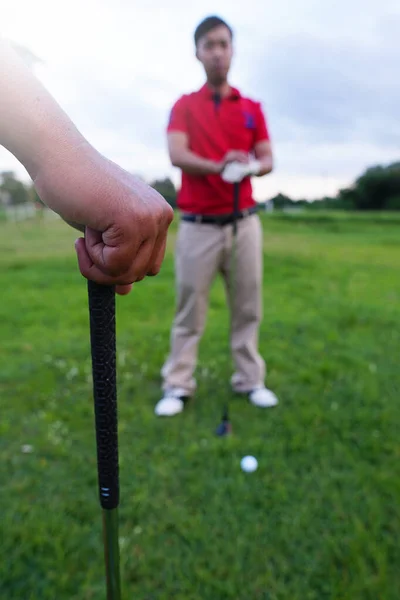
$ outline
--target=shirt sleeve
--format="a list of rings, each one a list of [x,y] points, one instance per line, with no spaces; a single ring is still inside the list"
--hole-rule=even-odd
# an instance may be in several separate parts
[[[257,103],[255,107],[255,126],[254,145],[260,142],[265,141],[270,141],[270,136],[265,116],[261,107],[261,103]]]
[[[167,132],[178,131],[188,133],[188,121],[186,99],[183,95],[173,106],[170,112],[168,124],[167,128]]]

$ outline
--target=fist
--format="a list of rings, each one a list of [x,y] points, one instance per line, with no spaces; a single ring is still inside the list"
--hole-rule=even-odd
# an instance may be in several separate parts
[[[42,166],[34,180],[35,186],[42,201],[56,212],[66,221],[85,232],[85,237],[77,240],[76,246],[79,268],[83,276],[100,284],[115,285],[117,293],[124,294],[130,291],[131,284],[142,280],[146,275],[153,276],[159,273],[164,258],[168,229],[173,219],[173,210],[160,194],[148,185],[105,158],[88,145],[77,149],[69,156],[63,155],[59,162],[55,156],[50,164]]]

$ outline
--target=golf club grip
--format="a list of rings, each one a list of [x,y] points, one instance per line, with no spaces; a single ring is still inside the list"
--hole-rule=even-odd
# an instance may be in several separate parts
[[[117,508],[119,501],[118,429],[117,412],[116,369],[115,295],[115,290],[113,286],[100,285],[88,280],[88,290],[93,386],[98,468],[99,495],[102,508],[107,509]]]

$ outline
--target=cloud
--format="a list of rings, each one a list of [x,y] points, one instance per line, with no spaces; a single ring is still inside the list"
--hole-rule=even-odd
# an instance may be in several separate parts
[[[375,35],[358,35],[345,37],[326,35],[324,30],[317,33],[295,33],[270,37],[250,65],[247,72],[247,80],[255,95],[263,100],[279,162],[283,172],[309,174],[324,171],[342,177],[356,176],[367,165],[397,160],[400,135],[400,121],[398,117],[398,108],[400,104],[400,84],[395,75],[400,59],[400,48],[397,37],[400,24],[400,16],[385,14],[377,24]]]
[[[319,0],[282,0],[278,3],[267,3],[263,0],[247,0],[245,5],[226,0],[203,0],[200,6],[177,0],[152,0],[146,3],[117,0],[112,4],[105,0],[71,0],[60,15],[60,7],[49,0],[37,0],[34,5],[24,0],[13,0],[3,16],[2,28],[6,35],[28,46],[46,62],[38,71],[41,79],[86,136],[99,150],[126,168],[151,178],[172,173],[177,181],[177,173],[170,166],[166,150],[165,128],[171,106],[179,95],[201,86],[203,79],[202,71],[193,54],[192,32],[199,19],[215,11],[233,25],[237,51],[232,72],[232,82],[244,92],[261,100],[267,113],[276,159],[276,174],[256,183],[261,195],[277,188],[304,196],[308,185],[310,195],[314,197],[352,180],[368,165],[398,159],[400,85],[396,76],[400,59],[398,32],[400,25],[400,8],[398,0],[358,0],[324,3]],[[10,157],[0,150],[0,169],[10,165]]]
[[[393,127],[398,131],[399,126],[398,109],[400,102],[400,83],[393,77],[400,60],[400,47],[397,43],[383,43],[369,47],[349,41],[333,44],[328,40],[308,35],[299,35],[284,39],[277,39],[271,42],[265,54],[257,60],[252,76],[258,83],[257,88],[277,120],[278,139],[288,141],[293,138],[293,127],[301,133],[302,137],[314,143],[330,141],[361,140],[391,144],[393,140]]]

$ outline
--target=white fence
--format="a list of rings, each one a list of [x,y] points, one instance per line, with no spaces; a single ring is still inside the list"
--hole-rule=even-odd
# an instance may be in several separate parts
[[[56,219],[60,217],[57,214],[46,208],[38,208],[32,203],[27,203],[19,205],[0,207],[0,220],[5,220],[9,222],[18,222],[25,221],[29,219]]]

